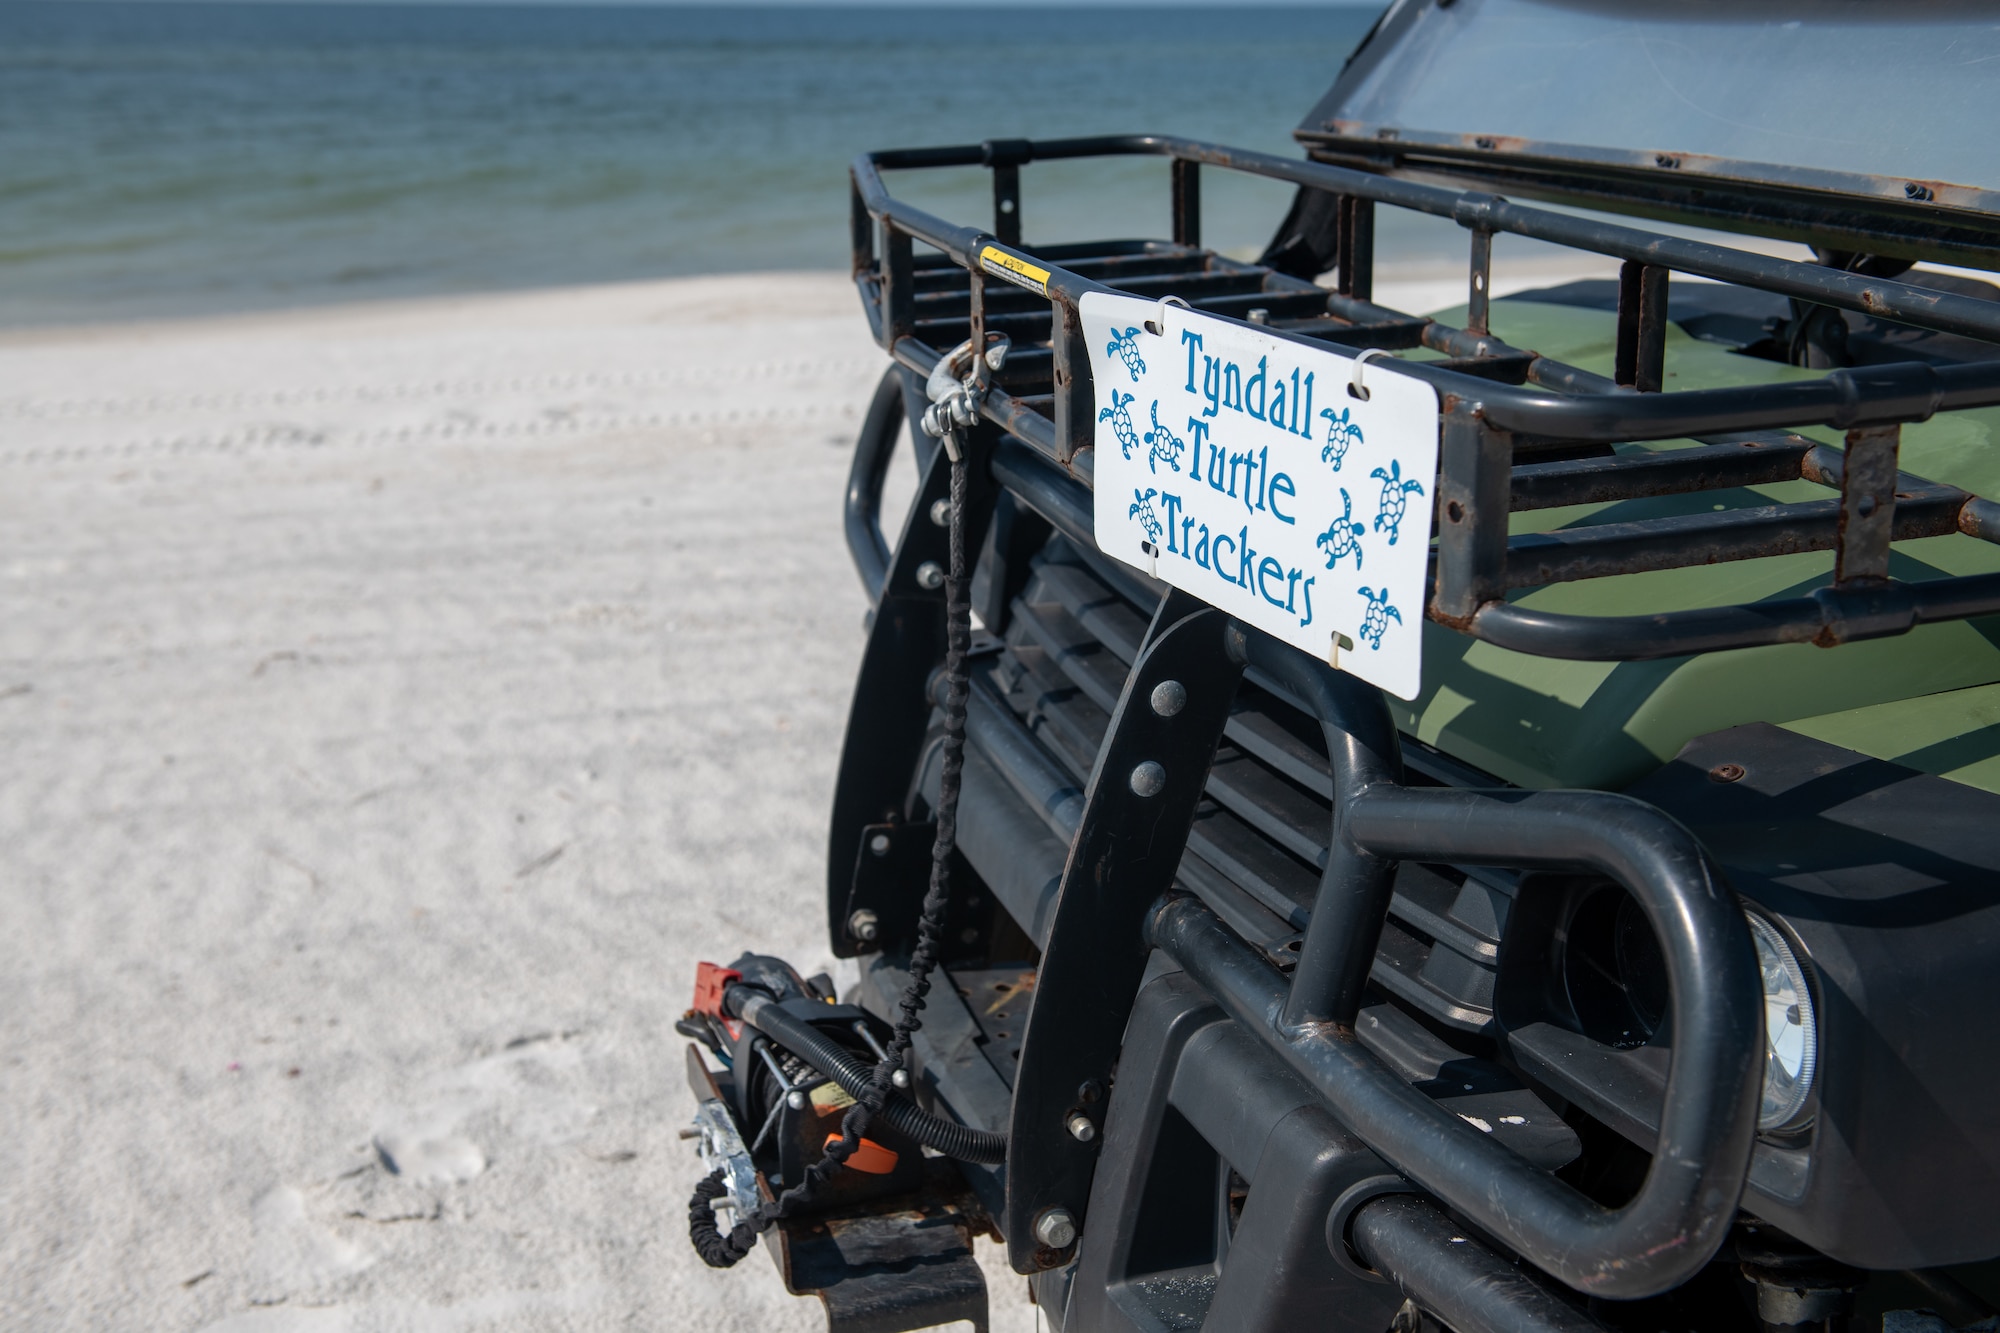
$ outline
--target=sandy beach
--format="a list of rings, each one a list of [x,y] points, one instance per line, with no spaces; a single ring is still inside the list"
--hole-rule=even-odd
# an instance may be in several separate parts
[[[805,1330],[824,1326],[815,1304],[786,1297],[763,1254],[727,1275],[703,1270],[684,1237],[695,1157],[676,1135],[691,1111],[675,1033],[696,960],[753,945],[820,968],[824,823],[865,610],[839,534],[839,498],[853,435],[883,361],[840,274],[701,279],[0,335],[0,748],[0,1048],[6,1063],[0,1113],[0,1327],[289,1333],[574,1328]],[[1022,1283],[988,1247],[996,1330],[1033,1327]],[[1463,277],[1420,274],[1384,301],[1448,304]]]
[[[839,537],[839,493],[858,416],[883,365],[843,276],[700,280],[0,337],[0,751],[0,1052],[0,1326],[10,1329],[373,1330],[822,1328],[816,1305],[786,1296],[762,1253],[727,1275],[703,1270],[685,1239],[685,1201],[695,1176],[677,1018],[698,957],[754,944],[821,967],[822,833],[865,607]],[[1017,1278],[995,1293],[1001,1328],[1031,1325]]]

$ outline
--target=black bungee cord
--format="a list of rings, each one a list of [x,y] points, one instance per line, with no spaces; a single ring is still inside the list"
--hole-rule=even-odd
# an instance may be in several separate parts
[[[730,1268],[751,1251],[760,1232],[808,1202],[858,1148],[869,1123],[882,1112],[919,1026],[940,952],[951,893],[950,864],[955,848],[969,695],[970,605],[965,533],[968,472],[961,428],[946,412],[934,410],[950,466],[949,568],[946,578],[947,647],[944,665],[947,691],[943,707],[944,729],[930,879],[918,925],[918,938],[910,959],[910,981],[900,1000],[892,1036],[865,1087],[842,1119],[842,1136],[827,1145],[821,1158],[803,1172],[800,1181],[722,1235],[713,1203],[727,1192],[721,1167],[699,1181],[689,1201],[690,1240],[709,1267]],[[975,357],[975,375],[983,365],[983,358]]]

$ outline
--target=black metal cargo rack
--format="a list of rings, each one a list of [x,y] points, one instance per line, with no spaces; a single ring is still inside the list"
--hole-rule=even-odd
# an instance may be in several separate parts
[[[918,435],[922,481],[893,551],[880,526],[883,478],[913,395],[947,349],[1005,332],[1012,346],[974,436],[968,540],[994,547],[1005,497],[1056,534],[974,597],[1006,639],[975,655],[960,844],[1034,956],[1033,1002],[972,1071],[990,1090],[954,1109],[1010,1136],[1004,1178],[967,1172],[1006,1234],[1015,1269],[1051,1280],[1074,1262],[1080,1310],[1122,1281],[1118,1255],[1148,1194],[1147,1162],[1169,1106],[1205,1135],[1248,1132],[1253,1113],[1179,1101],[1197,1058],[1311,1088],[1341,1145],[1287,1183],[1286,1243],[1211,1286],[1207,1316],[1231,1327],[1292,1327],[1280,1307],[1306,1263],[1349,1247],[1455,1324],[1449,1302],[1480,1291],[1533,1328],[1599,1328],[1574,1301],[1509,1266],[1517,1255],[1579,1292],[1628,1299],[1670,1290],[1714,1255],[1746,1185],[1764,1218],[1788,1221],[1783,1200],[1757,1191],[1770,1146],[1757,1138],[1758,980],[1741,908],[1701,843],[1655,806],[1612,792],[1520,792],[1399,735],[1378,692],[1095,550],[1089,493],[1095,408],[1077,304],[1091,290],[1167,298],[1301,342],[1440,353],[1392,367],[1438,388],[1442,443],[1429,617],[1463,633],[1535,655],[1618,661],[1800,640],[1833,645],[2000,610],[2000,574],[1904,583],[1888,577],[1891,541],[1955,532],[2000,542],[2000,506],[1898,470],[1899,425],[1942,411],[2000,404],[2000,304],[1335,168],[1169,138],[1132,136],[872,153],[853,164],[854,271],[877,339],[895,358],[861,431],[847,494],[847,538],[874,608],[839,773],[829,840],[829,931],[840,955],[880,951],[889,986],[932,845],[924,794],[945,618],[936,575],[948,471]],[[1622,1207],[1598,1205],[1501,1138],[1484,1136],[1369,1032],[1394,1016],[1363,997],[1370,985],[1420,1016],[1399,1021],[1478,1044],[1492,1026],[1475,993],[1507,926],[1517,872],[1583,876],[1622,887],[1646,912],[1670,973],[1672,1050],[1650,1067],[1579,1035],[1551,1031],[1539,1075],[1661,1161]],[[1857,368],[1760,388],[1662,392],[1668,272],[1685,273],[1993,344],[1995,360]],[[1604,378],[1504,344],[1487,330],[1491,240],[1506,231],[1620,259],[1617,375]],[[1836,581],[1812,596],[1649,617],[1539,615],[1507,601],[1507,592],[1563,581],[1820,549],[1835,552]],[[1171,159],[1173,239],[1022,248],[1020,167],[1034,160],[1145,153]],[[1340,223],[1334,288],[1201,249],[1200,172],[1204,164],[1282,179],[1333,196]],[[1457,219],[1472,236],[1467,327],[1401,314],[1371,301],[1373,207],[1381,203]],[[1831,498],[1509,539],[1510,512],[1803,479],[1829,487]],[[983,164],[993,173],[993,231],[948,224],[889,196],[882,171]],[[1038,1243],[1038,1222],[1059,1209],[1079,1219],[1104,1204],[1094,1253]],[[1033,291],[989,277],[979,258],[988,249],[1049,276]],[[1453,915],[1453,884],[1499,914],[1484,934]],[[1688,436],[1706,447],[1609,457],[1605,445]],[[1142,761],[1164,766],[1165,787],[1142,793],[1124,779]],[[1788,432],[1815,424],[1847,430],[1845,452]],[[1195,1050],[1191,1030],[1226,1018],[1233,1035]],[[1156,950],[1179,972],[1141,987]],[[1431,986],[1432,962],[1458,969],[1463,986]],[[1150,703],[1167,682],[1185,688],[1185,707]],[[1114,1066],[1123,1125],[1103,1106]]]
[[[2000,543],[2000,504],[1898,470],[1900,427],[1939,412],[2000,404],[2000,357],[1944,366],[1916,362],[1837,369],[1813,381],[1661,393],[1669,273],[1706,278],[1929,331],[2000,345],[2000,305],[1973,297],[1781,259],[1341,167],[1160,136],[1120,136],[876,152],[852,165],[853,264],[878,341],[903,365],[926,375],[942,350],[987,331],[1008,333],[1015,349],[984,414],[1026,447],[1088,486],[1095,408],[1077,302],[1091,290],[1181,299],[1208,315],[1256,321],[1275,336],[1350,348],[1431,349],[1445,359],[1392,365],[1435,386],[1442,402],[1437,533],[1427,610],[1430,619],[1513,650],[1565,659],[1634,660],[1783,642],[1838,644],[2000,611],[2000,573],[1906,582],[1889,577],[1891,542],[1954,533]],[[1506,344],[1488,332],[1491,239],[1504,232],[1621,260],[1616,377],[1609,379]],[[1032,161],[1149,154],[1171,160],[1173,240],[1021,248],[1020,166]],[[1638,616],[1592,617],[1539,612],[1509,602],[1508,593],[1566,581],[1821,550],[1835,553],[1835,581],[1807,596]],[[1200,171],[1204,165],[1269,177],[1334,196],[1341,222],[1334,289],[1200,248]],[[1373,212],[1378,203],[1455,220],[1470,233],[1469,316],[1461,329],[1372,302]],[[1801,479],[1829,487],[1828,498],[1508,537],[1510,512],[1700,492]],[[980,165],[992,169],[994,230],[952,225],[892,197],[882,171]],[[978,257],[987,247],[1048,273],[1045,294],[991,280]],[[1608,457],[1610,444],[1687,437],[1708,447]],[[879,551],[865,487],[850,492],[855,541]],[[1790,432],[1804,425],[1846,430],[1844,452]]]

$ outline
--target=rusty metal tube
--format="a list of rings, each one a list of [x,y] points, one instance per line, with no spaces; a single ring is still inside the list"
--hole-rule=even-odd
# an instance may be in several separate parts
[[[1348,1237],[1356,1253],[1419,1306],[1458,1333],[1604,1333],[1605,1326],[1546,1287],[1456,1225],[1432,1204],[1414,1195],[1392,1194],[1370,1201],[1354,1212]]]

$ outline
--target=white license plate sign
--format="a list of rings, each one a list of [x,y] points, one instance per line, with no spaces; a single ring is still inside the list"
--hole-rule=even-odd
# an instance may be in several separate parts
[[[1373,361],[1362,368],[1366,400],[1349,393],[1356,361],[1341,351],[1308,347],[1171,305],[1090,292],[1080,306],[1099,410],[1095,433],[1094,514],[1099,548],[1405,700],[1420,691],[1423,606],[1438,455],[1439,403],[1431,387]]]

